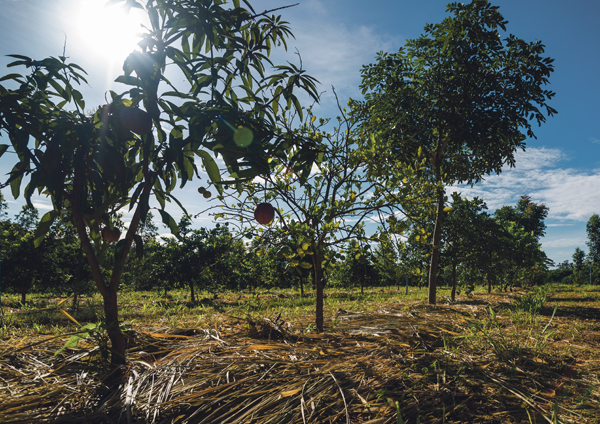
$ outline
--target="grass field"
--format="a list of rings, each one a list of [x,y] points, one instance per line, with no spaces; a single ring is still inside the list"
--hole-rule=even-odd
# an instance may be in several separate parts
[[[128,364],[116,378],[103,361],[108,343],[101,327],[93,327],[103,318],[100,297],[84,297],[75,311],[70,300],[33,295],[24,306],[17,297],[2,296],[4,328],[0,330],[0,422],[104,422],[351,423],[600,423],[600,287],[548,286],[505,293],[478,291],[450,302],[446,288],[438,289],[438,306],[426,304],[426,290],[367,289],[366,293],[330,290],[325,300],[326,332],[314,331],[314,297],[283,290],[255,293],[200,293],[201,301],[191,304],[184,292],[172,292],[167,299],[154,292],[122,292],[121,315],[129,339]],[[88,324],[88,337],[57,353],[80,326]]]

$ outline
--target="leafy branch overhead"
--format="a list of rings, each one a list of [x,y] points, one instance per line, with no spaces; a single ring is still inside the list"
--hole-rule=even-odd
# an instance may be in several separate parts
[[[186,212],[184,206],[173,194],[173,190],[200,176],[198,170],[201,162],[220,194],[224,183],[238,183],[269,171],[268,158],[285,156],[294,144],[293,138],[277,129],[282,109],[294,110],[301,115],[302,109],[297,97],[298,89],[317,101],[316,80],[294,64],[274,65],[269,58],[273,48],[284,45],[291,34],[288,24],[278,16],[255,12],[246,1],[246,9],[236,0],[231,8],[219,0],[181,0],[177,1],[149,0],[144,4],[129,0],[112,0],[111,4],[142,8],[146,11],[150,24],[134,52],[123,63],[123,73],[116,81],[128,87],[123,93],[109,92],[107,104],[89,113],[78,85],[86,82],[83,68],[67,62],[65,55],[37,61],[18,54],[10,67],[26,66],[27,74],[12,73],[0,78],[10,86],[0,85],[0,129],[11,142],[0,147],[0,155],[12,148],[18,157],[4,185],[9,185],[15,198],[22,192],[29,205],[35,192],[50,196],[54,209],[43,216],[36,237],[38,244],[62,209],[70,210],[99,291],[104,297],[107,320],[117,322],[116,293],[127,256],[134,240],[138,249],[144,241],[136,233],[140,222],[146,221],[152,200],[157,201],[162,221],[178,236],[178,225],[166,209],[166,202],[175,202]],[[103,277],[100,267],[109,242],[118,238],[114,229],[116,213],[127,207],[134,215],[125,235],[117,242],[114,265],[109,278]],[[168,66],[177,68],[187,82],[176,87],[164,74]],[[214,156],[223,158],[231,178],[223,182]],[[124,342],[117,327],[112,326],[113,346],[122,353]],[[305,160],[301,166],[310,170],[312,160]]]

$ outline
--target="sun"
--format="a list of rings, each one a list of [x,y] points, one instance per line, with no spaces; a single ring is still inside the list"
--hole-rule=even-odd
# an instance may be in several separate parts
[[[83,44],[87,52],[99,59],[104,59],[111,62],[121,62],[135,49],[142,30],[141,23],[145,13],[139,9],[132,8],[127,14],[120,5],[106,6],[108,0],[80,0],[74,15],[74,22],[76,22],[79,42]]]

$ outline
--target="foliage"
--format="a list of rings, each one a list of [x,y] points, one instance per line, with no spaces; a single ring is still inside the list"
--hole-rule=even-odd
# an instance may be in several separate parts
[[[398,262],[398,256],[392,239],[389,234],[380,234],[378,243],[373,253],[373,265],[376,276],[376,284],[384,286],[391,286],[399,282],[400,274],[400,268]]]
[[[442,231],[442,261],[450,264],[452,271],[452,292],[451,297],[454,301],[456,288],[456,268],[461,265],[469,269],[468,273],[486,269],[490,248],[488,244],[492,239],[486,230],[489,225],[490,216],[484,211],[488,208],[481,199],[477,198],[470,200],[463,198],[458,193],[452,193],[452,205],[447,208],[444,218],[445,225]]]
[[[161,218],[174,234],[178,233],[177,223],[165,210],[165,201],[180,202],[171,195],[177,185],[182,186],[198,175],[198,156],[218,191],[222,191],[220,174],[211,153],[220,155],[235,180],[251,178],[267,170],[267,159],[293,147],[285,135],[275,131],[280,107],[294,108],[301,116],[302,110],[295,93],[300,89],[317,99],[315,80],[293,64],[276,66],[273,75],[266,72],[272,48],[285,43],[291,33],[287,24],[276,15],[255,14],[250,6],[245,10],[237,0],[230,9],[218,0],[164,2],[160,0],[148,0],[144,6],[135,1],[113,0],[128,7],[136,6],[146,10],[151,24],[139,43],[140,51],[132,52],[123,64],[123,75],[115,80],[131,88],[121,94],[110,92],[110,103],[88,115],[84,114],[85,102],[76,84],[85,83],[84,70],[76,64],[68,63],[66,54],[37,61],[21,55],[11,55],[16,59],[9,67],[26,66],[29,75],[9,74],[0,79],[12,81],[19,88],[11,89],[0,84],[0,129],[7,134],[11,144],[0,146],[0,154],[12,147],[18,158],[5,185],[10,185],[14,198],[20,194],[22,181],[30,179],[23,192],[28,205],[35,190],[51,198],[53,209],[42,217],[34,241],[39,244],[62,209],[70,211],[98,289],[105,299],[105,312],[114,354],[112,360],[115,366],[124,362],[125,339],[118,326],[117,292],[128,254],[135,239],[137,254],[142,255],[143,240],[137,232],[139,224],[147,218],[151,197],[159,202]],[[118,242],[109,276],[102,275],[108,244],[101,235],[101,221],[112,231],[118,211],[126,207],[134,214],[124,238]],[[174,86],[164,75],[167,66],[174,66],[184,75],[187,86],[182,89]],[[311,157],[299,167],[311,167]]]
[[[323,279],[342,255],[336,248],[353,239],[362,245],[368,241],[364,231],[365,220],[379,211],[393,212],[397,207],[397,201],[407,191],[407,187],[399,188],[392,198],[386,186],[376,181],[367,181],[365,171],[369,164],[368,157],[357,150],[357,141],[353,135],[353,123],[346,114],[346,110],[340,107],[338,122],[331,133],[325,130],[326,120],[319,120],[309,111],[308,117],[301,127],[293,131],[294,137],[305,142],[316,155],[313,169],[305,172],[299,164],[302,150],[294,150],[286,157],[278,157],[270,162],[271,172],[262,179],[245,185],[247,196],[241,200],[237,197],[222,198],[224,211],[215,215],[217,219],[239,220],[240,231],[272,245],[283,246],[279,256],[287,259],[291,268],[301,276],[304,271],[312,268],[317,295],[316,327],[321,331],[323,327],[322,305],[323,293]],[[276,211],[276,219],[264,230],[255,223],[253,213],[259,203],[272,202]]]
[[[577,247],[573,255],[574,273],[576,276],[578,285],[579,284],[581,284],[580,277],[581,271],[584,265],[585,258],[586,256],[584,251],[578,247]]]
[[[595,263],[600,263],[600,215],[594,213],[589,219],[586,225],[586,230],[588,238],[587,244],[589,249],[588,259]]]
[[[35,247],[34,242],[36,225],[39,218],[37,210],[31,209],[26,204],[13,220],[2,220],[1,227],[2,250],[1,254],[3,289],[12,292],[21,294],[21,299],[24,304],[26,297],[31,291],[60,295],[73,292],[77,285],[79,293],[88,291],[86,284],[79,284],[92,278],[88,267],[84,265],[80,258],[81,253],[78,239],[74,233],[74,229],[68,222],[68,217],[61,215],[55,222],[51,229],[49,237],[45,238],[39,246]]]
[[[532,202],[530,196],[525,195],[521,197],[516,206],[505,206],[495,211],[495,216],[500,220],[506,222],[514,222],[526,232],[530,232],[538,240],[545,235],[546,226],[545,221],[549,212],[549,208],[543,204]]]
[[[505,231],[505,236],[502,240],[501,262],[506,275],[507,284],[515,284],[517,277],[521,285],[527,281],[533,284],[539,284],[543,282],[542,273],[547,270],[547,266],[551,263],[542,250],[539,238],[544,235],[545,225],[544,220],[549,210],[545,205],[532,202],[528,196],[522,196],[515,207],[505,206],[494,213],[496,219]]]
[[[516,150],[525,147],[525,137],[534,137],[531,120],[541,124],[556,111],[547,103],[555,94],[543,88],[553,70],[552,59],[543,57],[544,45],[538,41],[529,43],[511,34],[503,40],[499,30],[506,31],[506,22],[496,7],[485,0],[475,0],[468,4],[454,3],[447,6],[451,15],[438,24],[428,24],[422,37],[406,41],[406,47],[393,54],[379,53],[375,64],[366,65],[362,71],[362,89],[366,100],[353,103],[353,109],[361,121],[361,131],[367,135],[365,139],[375,138],[380,160],[373,162],[374,175],[406,172],[407,167],[436,185],[435,201],[437,208],[431,250],[429,281],[429,303],[436,303],[436,281],[445,198],[444,185],[456,183],[475,183],[487,174],[500,171],[505,164],[513,165]]]
[[[330,278],[332,286],[349,288],[352,287],[360,287],[362,293],[364,293],[364,287],[379,285],[381,274],[379,271],[384,268],[376,269],[377,265],[374,254],[372,254],[370,245],[353,240],[347,243],[341,253],[338,257],[334,267],[330,270]],[[384,266],[388,264],[381,264]]]

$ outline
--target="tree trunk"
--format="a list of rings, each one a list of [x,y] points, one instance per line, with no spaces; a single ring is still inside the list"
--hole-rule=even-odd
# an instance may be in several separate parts
[[[195,297],[194,286],[194,282],[192,281],[190,281],[190,297],[191,303],[195,303]]]
[[[117,293],[109,289],[107,295],[103,297],[104,308],[108,335],[111,342],[111,364],[113,367],[117,367],[126,363],[125,357],[126,343],[125,337],[120,328],[119,323],[118,310]]]
[[[488,294],[491,294],[492,286],[492,279],[490,274],[488,273],[487,272],[488,289]]]
[[[452,266],[452,284],[451,297],[451,301],[453,302],[455,301],[456,289],[456,271],[457,265],[453,261]]]
[[[75,169],[73,184],[73,193],[68,196],[73,215],[74,223],[80,239],[81,246],[86,255],[95,283],[103,298],[106,322],[108,327],[108,335],[111,342],[111,365],[115,367],[125,364],[126,339],[119,327],[117,294],[126,259],[131,248],[135,234],[140,224],[142,203],[138,203],[125,237],[125,244],[121,252],[120,258],[115,258],[115,263],[108,286],[105,282],[100,269],[99,262],[89,237],[86,226],[83,220],[83,208],[85,204],[84,200],[86,195],[85,178],[85,165],[82,161]],[[150,194],[153,184],[148,167],[148,157],[145,156],[143,162],[144,186],[140,198],[143,199]]]
[[[304,286],[303,288],[304,277],[300,277],[300,284],[301,296],[303,299],[304,295]]]
[[[313,256],[314,274],[314,279],[316,294],[316,326],[318,331],[322,332],[324,327],[323,308],[323,283],[322,279],[323,275],[322,270],[322,261],[321,254],[316,248]]]
[[[428,300],[429,304],[436,305],[436,294],[437,272],[439,257],[442,224],[443,224],[444,194],[443,189],[437,189],[437,209],[434,233],[433,237],[431,257],[428,286]]]
[[[73,299],[72,310],[77,311],[78,309],[78,300],[80,285],[81,276],[83,265],[83,251],[80,245],[77,267],[75,278],[74,290]]]

